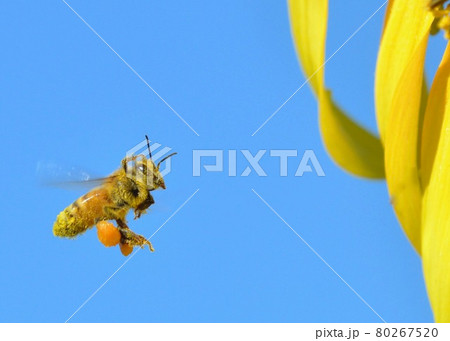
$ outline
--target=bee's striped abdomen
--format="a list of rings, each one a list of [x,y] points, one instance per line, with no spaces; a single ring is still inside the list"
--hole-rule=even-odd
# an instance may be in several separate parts
[[[103,207],[109,203],[107,192],[101,188],[93,190],[80,198],[63,210],[57,217],[53,227],[53,232],[55,236],[72,238],[84,232],[89,228],[93,226],[96,222],[105,218],[104,215]]]

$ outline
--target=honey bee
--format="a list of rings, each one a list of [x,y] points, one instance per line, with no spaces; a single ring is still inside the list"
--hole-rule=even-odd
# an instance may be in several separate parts
[[[126,217],[130,209],[134,210],[135,219],[139,218],[155,201],[150,192],[159,188],[166,189],[164,180],[159,170],[161,163],[176,153],[164,157],[156,166],[151,157],[150,143],[146,135],[149,159],[142,154],[124,158],[121,162],[121,167],[109,176],[101,180],[101,185],[88,192],[63,210],[57,217],[53,227],[54,236],[74,238],[100,222],[114,220],[120,233],[120,245],[137,246],[143,247],[148,244],[150,250],[154,251],[152,245],[146,238],[131,231],[126,222]]]

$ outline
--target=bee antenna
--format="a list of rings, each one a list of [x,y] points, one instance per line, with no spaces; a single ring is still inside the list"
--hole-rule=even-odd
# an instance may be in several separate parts
[[[147,141],[147,145],[149,153],[149,158],[152,159],[152,155],[150,147],[150,143],[149,139],[147,135],[145,135],[146,141]]]
[[[159,169],[161,163],[165,161],[167,159],[177,154],[176,152],[174,153],[173,153],[163,158],[163,159],[159,161],[157,165],[157,169]]]

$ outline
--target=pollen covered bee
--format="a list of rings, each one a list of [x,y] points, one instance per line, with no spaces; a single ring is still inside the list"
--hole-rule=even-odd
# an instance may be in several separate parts
[[[150,250],[154,251],[152,245],[146,238],[131,231],[126,222],[126,216],[130,210],[134,210],[135,219],[139,218],[155,202],[150,192],[159,188],[166,189],[164,180],[159,170],[161,163],[176,153],[164,157],[156,166],[152,159],[148,137],[146,136],[149,153],[149,160],[142,154],[124,158],[119,169],[104,179],[100,185],[78,199],[62,211],[57,217],[53,227],[54,236],[73,238],[97,224],[99,238],[105,246],[112,246],[114,242],[108,245],[103,241],[114,236],[113,241],[119,236],[122,253],[126,255],[123,250],[135,246],[143,247],[148,244]],[[108,220],[114,220],[117,224],[117,231],[111,230],[116,228]]]

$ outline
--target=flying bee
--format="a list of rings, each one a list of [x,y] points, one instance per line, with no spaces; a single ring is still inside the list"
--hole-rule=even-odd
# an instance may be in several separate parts
[[[137,246],[143,247],[147,244],[152,252],[153,246],[146,238],[131,231],[126,222],[126,216],[130,210],[134,209],[135,219],[139,218],[155,202],[150,192],[159,188],[166,189],[165,182],[159,170],[161,163],[176,153],[166,156],[155,165],[151,157],[150,143],[146,135],[149,159],[142,154],[124,158],[121,162],[121,167],[109,176],[103,179],[100,185],[78,199],[62,211],[57,217],[53,227],[54,236],[72,238],[83,233],[88,229],[101,222],[115,219],[120,235],[120,245]]]

